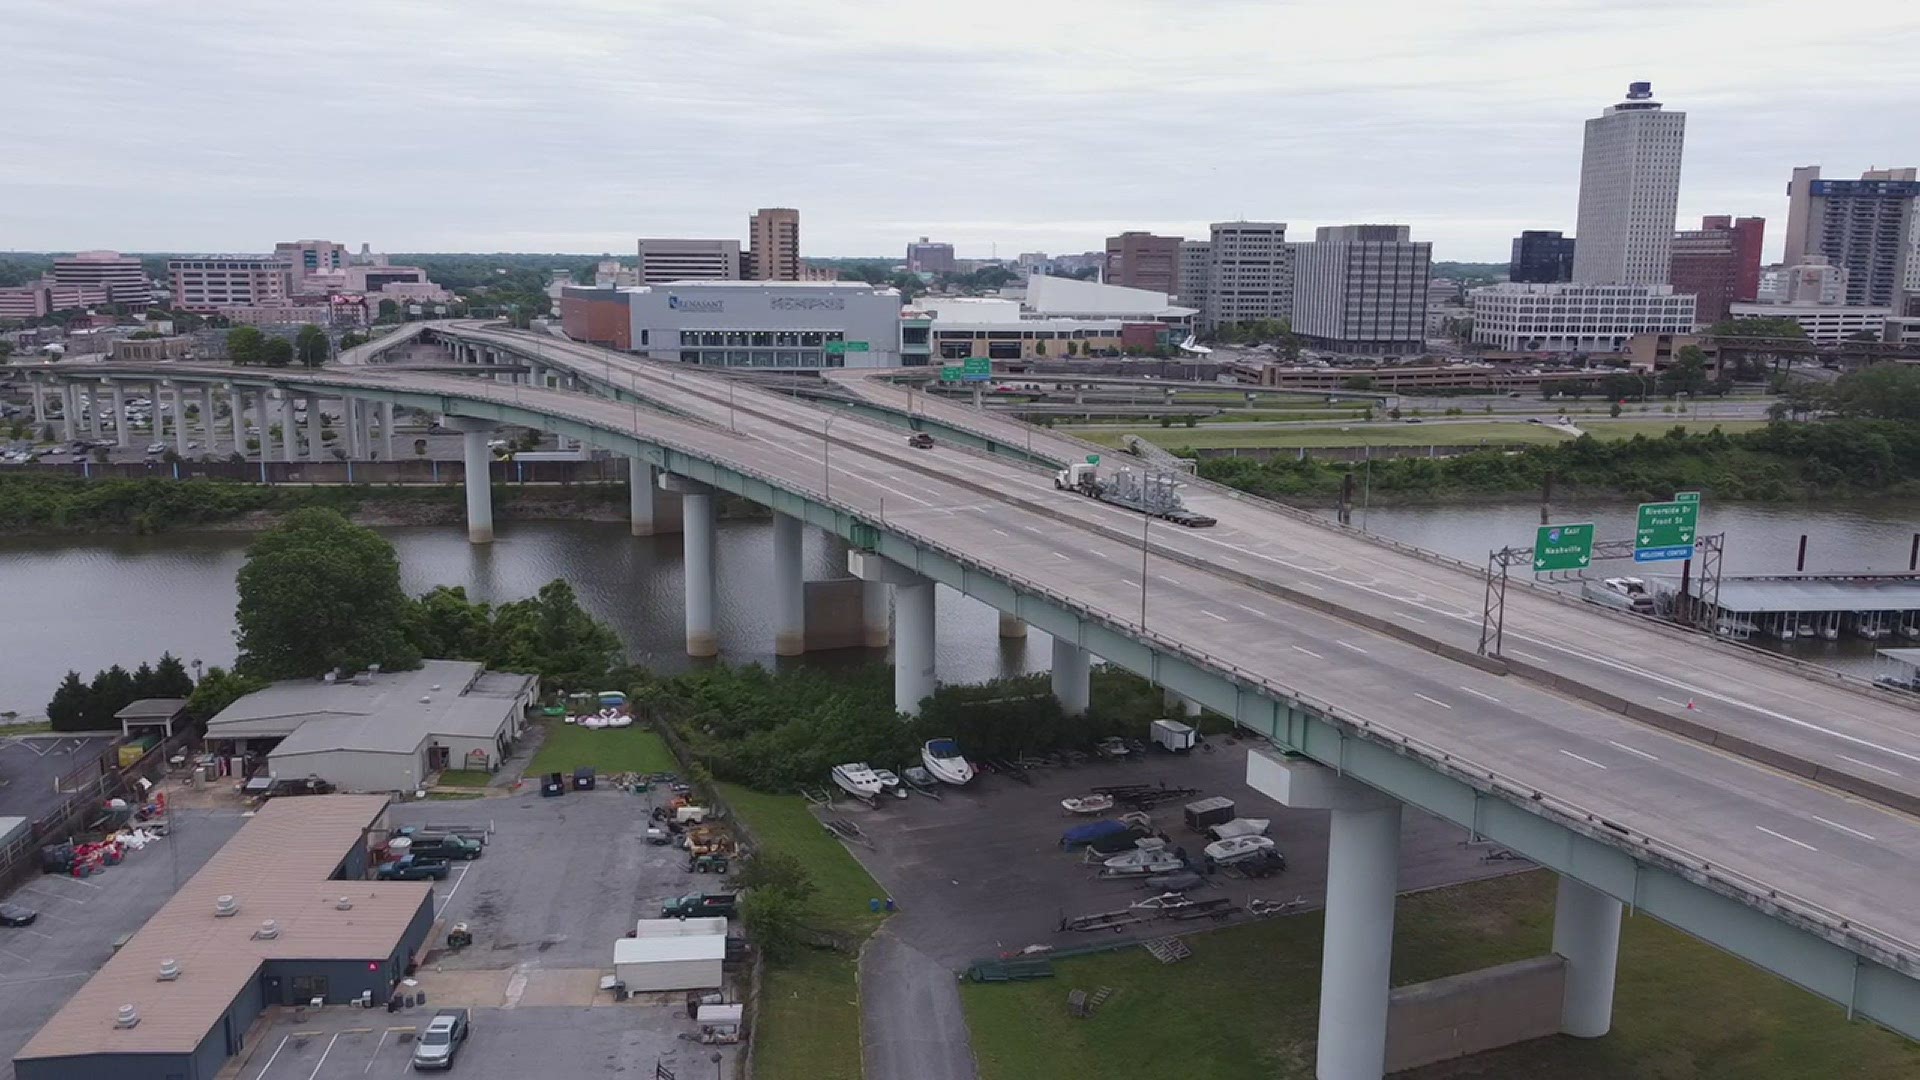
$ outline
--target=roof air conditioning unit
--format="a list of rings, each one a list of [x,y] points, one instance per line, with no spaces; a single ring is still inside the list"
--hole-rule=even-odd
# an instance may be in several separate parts
[[[220,918],[231,917],[237,914],[239,910],[239,906],[235,897],[230,894],[217,896],[215,908],[215,917]]]
[[[432,684],[430,689],[434,692],[439,692],[442,688],[442,684]]]
[[[173,959],[163,959],[160,964],[157,976],[157,981],[176,981],[180,976],[181,970],[177,961]]]
[[[272,940],[278,937],[279,929],[275,920],[267,919],[262,922],[260,928],[254,933],[253,938],[260,940]]]
[[[418,701],[422,704],[429,704],[432,700],[430,695],[422,695]]]
[[[323,675],[323,683],[330,685],[335,684],[337,677],[337,673],[333,671],[329,671]]]
[[[351,910],[353,905],[349,897],[341,896],[335,904],[336,910],[345,911]]]
[[[135,1007],[131,1004],[124,1004],[118,1008],[114,1025],[116,1029],[131,1029],[139,1023],[139,1016]]]
[[[371,663],[368,667],[368,673],[371,675],[376,675],[381,671],[382,665],[379,663]]]

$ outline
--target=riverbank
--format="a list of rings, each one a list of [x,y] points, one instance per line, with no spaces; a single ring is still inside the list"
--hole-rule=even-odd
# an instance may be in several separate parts
[[[357,524],[371,527],[457,525],[465,522],[464,489],[458,485],[330,485],[260,484],[204,479],[97,479],[0,474],[0,535],[152,534],[162,532],[254,532],[271,528],[295,510],[313,506],[335,509]],[[622,483],[494,484],[493,503],[496,521],[626,521],[629,511],[627,484]],[[729,497],[722,500],[717,511],[722,519],[759,519],[767,512],[746,501]]]

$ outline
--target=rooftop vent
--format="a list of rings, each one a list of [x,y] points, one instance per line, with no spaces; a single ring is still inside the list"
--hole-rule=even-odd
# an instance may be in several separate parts
[[[160,964],[157,976],[158,981],[173,981],[179,978],[181,970],[177,961],[173,959],[163,959]]]
[[[278,937],[279,929],[275,920],[267,919],[262,922],[260,928],[254,933],[253,938],[261,940],[272,940]]]
[[[131,1029],[139,1023],[139,1016],[135,1007],[131,1004],[124,1004],[118,1008],[114,1025],[116,1029]]]
[[[442,688],[442,684],[432,684],[430,689],[434,692],[439,692]]]
[[[336,910],[345,911],[351,910],[353,905],[349,897],[341,896],[335,904]]]
[[[334,671],[329,671],[323,675],[323,683],[330,685],[335,683],[337,679],[337,673]]]
[[[377,675],[381,670],[383,666],[379,663],[371,663],[368,667],[369,674]]]
[[[215,917],[220,918],[232,917],[239,912],[239,906],[235,897],[230,894],[217,896],[215,907]]]
[[[422,704],[429,704],[432,699],[430,695],[422,695],[418,701]]]

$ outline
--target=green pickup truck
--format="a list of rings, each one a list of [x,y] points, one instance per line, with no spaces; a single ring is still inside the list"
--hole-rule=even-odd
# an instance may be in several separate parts
[[[410,854],[397,860],[379,865],[375,877],[380,880],[445,880],[450,874],[450,864],[444,860],[422,859]]]
[[[696,892],[667,901],[662,905],[661,918],[716,917],[729,917],[736,913],[737,905],[737,895],[732,893],[702,893]]]

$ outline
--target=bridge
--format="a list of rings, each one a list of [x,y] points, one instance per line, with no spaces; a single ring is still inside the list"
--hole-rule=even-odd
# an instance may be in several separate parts
[[[1085,709],[1093,657],[1147,677],[1182,700],[1229,717],[1276,748],[1253,758],[1248,782],[1291,805],[1329,810],[1332,820],[1318,1075],[1373,1078],[1384,1072],[1400,805],[1441,815],[1560,874],[1553,951],[1566,962],[1561,1030],[1590,1038],[1608,1031],[1622,909],[1651,915],[1909,1037],[1920,1037],[1920,821],[1920,746],[1911,699],[1818,669],[1629,618],[1516,582],[1507,596],[1505,655],[1478,655],[1481,571],[1194,478],[1187,502],[1220,520],[1214,529],[1189,531],[1053,489],[1048,468],[1099,448],[861,373],[833,373],[845,400],[815,403],[717,374],[486,325],[443,323],[411,326],[408,341],[435,339],[480,377],[352,364],[310,371],[201,365],[64,363],[27,369],[36,393],[112,392],[132,382],[270,409],[298,396],[344,400],[350,417],[425,408],[464,432],[469,475],[484,475],[487,434],[500,423],[541,428],[632,458],[635,532],[652,531],[677,493],[684,534],[688,652],[713,653],[713,495],[732,492],[775,511],[776,643],[782,653],[804,646],[800,530],[819,527],[849,541],[851,572],[891,596],[896,704],[910,714],[934,687],[934,584],[944,584],[1054,636],[1053,689],[1067,710]],[[470,539],[491,540],[490,490],[467,485]],[[934,450],[908,448],[906,430],[934,432]],[[382,338],[351,359],[373,361],[394,345]]]

